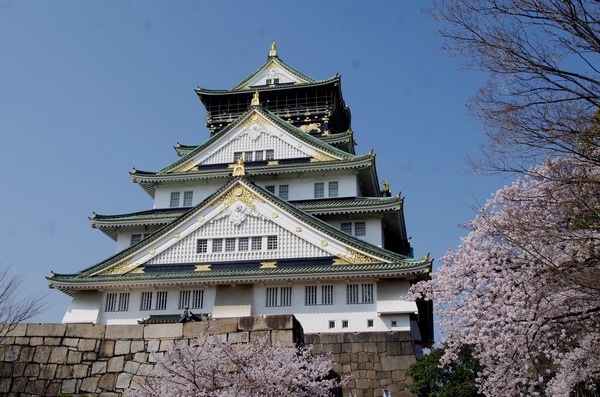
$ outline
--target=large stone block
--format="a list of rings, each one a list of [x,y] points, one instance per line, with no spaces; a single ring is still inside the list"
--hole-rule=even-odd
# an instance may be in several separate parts
[[[183,338],[191,338],[196,337],[207,334],[207,328],[208,322],[194,322],[192,323],[185,323],[183,326]],[[214,323],[221,320],[215,320]]]
[[[76,379],[67,379],[62,382],[62,385],[61,392],[65,394],[71,394],[75,393],[76,389],[77,381]]]
[[[50,383],[48,380],[43,380],[37,379],[35,380],[31,380],[27,383],[25,391],[27,393],[39,396],[43,395],[47,395],[45,393],[47,385]]]
[[[35,350],[35,347],[29,346],[23,346],[21,349],[20,355],[19,357],[19,361],[26,362],[32,361]]]
[[[229,333],[228,336],[228,342],[233,344],[240,343],[248,343],[249,341],[249,332],[245,331],[246,332],[237,332]]]
[[[50,363],[61,364],[65,363],[68,352],[68,348],[63,346],[55,346],[52,348],[52,352],[48,361]]]
[[[25,391],[27,383],[29,382],[29,378],[25,377],[14,378],[13,380],[11,388],[10,387],[11,392],[16,393],[21,393]]]
[[[294,345],[294,339],[293,334],[291,329],[275,329],[271,331],[271,342],[274,347],[278,344],[290,347]]]
[[[137,373],[140,367],[140,363],[133,361],[126,361],[124,367],[124,371],[133,375]]]
[[[98,383],[98,388],[102,390],[111,391],[115,391],[116,375],[115,373],[108,373],[103,375],[102,375]]]
[[[124,357],[122,356],[117,356],[119,357],[114,357],[109,359],[108,361],[107,368],[107,372],[120,372],[123,370],[124,364]]]
[[[55,337],[64,337],[66,330],[66,324],[37,324],[31,323],[27,325],[26,336],[32,336]]]
[[[88,376],[89,366],[89,365],[82,364],[78,364],[73,366],[73,377],[76,378],[83,378]]]
[[[22,323],[18,324],[8,325],[8,324],[0,326],[0,335],[3,335],[7,337],[21,337],[26,335],[27,324],[25,323]]]
[[[179,323],[175,324],[155,324],[145,325],[143,331],[143,335],[144,339],[165,338],[171,338],[178,339],[182,337],[183,333],[183,324]]]
[[[102,374],[106,373],[107,369],[107,361],[98,361],[93,363],[92,362],[92,366],[91,375],[95,375]]]
[[[56,374],[57,366],[56,364],[46,364],[41,366],[38,377],[40,378],[38,379],[54,379]]]
[[[20,355],[21,350],[21,346],[17,345],[13,345],[6,348],[5,347],[4,357],[4,361],[10,362],[17,361]]]
[[[69,379],[73,378],[73,371],[74,369],[72,365],[59,365],[56,372],[56,378],[59,379]]]
[[[107,326],[98,324],[66,324],[66,336],[71,337],[81,338],[98,339],[104,339],[105,335],[105,330]]]
[[[145,351],[145,344],[143,340],[135,340],[131,342],[130,351],[132,353],[136,353],[140,352]]]
[[[40,372],[40,364],[36,363],[28,363],[25,367],[23,375],[27,377],[38,377],[38,376]]]
[[[34,354],[33,361],[39,363],[44,363],[48,362],[48,360],[52,351],[52,347],[48,346],[36,346]]]
[[[130,353],[130,351],[131,341],[127,340],[117,340],[115,344],[115,349],[114,354],[117,355],[125,355]]]
[[[82,352],[84,352],[95,351],[97,344],[98,341],[95,339],[79,339],[78,342],[78,350]]]
[[[125,389],[129,387],[132,379],[133,375],[132,375],[128,373],[120,373],[117,378],[116,384],[116,388],[119,389]]]
[[[82,360],[82,353],[78,351],[73,350],[69,350],[67,356],[67,364],[80,364]]]
[[[113,339],[117,340],[130,339],[141,339],[144,335],[144,325],[138,325],[132,324],[134,325],[107,325],[105,331],[105,339]]]
[[[99,357],[101,358],[112,357],[114,354],[114,349],[115,341],[113,340],[103,340],[101,343],[99,353]]]
[[[99,382],[99,377],[90,377],[83,379],[83,380],[79,389],[80,392],[84,392],[91,393],[95,392],[98,386]]]

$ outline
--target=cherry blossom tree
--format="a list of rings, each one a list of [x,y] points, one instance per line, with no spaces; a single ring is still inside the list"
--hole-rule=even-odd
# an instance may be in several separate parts
[[[483,367],[478,379],[479,391],[488,396],[508,395],[513,396],[537,395],[568,396],[576,390],[596,390],[600,376],[600,261],[600,167],[591,163],[586,164],[569,158],[548,161],[499,191],[482,208],[468,226],[469,232],[456,251],[447,253],[442,259],[442,265],[433,275],[432,279],[413,286],[412,293],[418,298],[435,300],[446,350],[442,363],[449,363],[456,359],[462,347],[473,346],[473,355]]]
[[[341,387],[345,382],[331,376],[333,364],[329,357],[324,355],[312,356],[312,347],[291,347],[279,345],[270,346],[268,338],[260,338],[251,343],[232,344],[223,340],[224,335],[218,335],[211,331],[207,334],[190,341],[183,340],[173,344],[164,356],[155,354],[157,363],[153,371],[146,376],[144,384],[133,386],[124,394],[129,397],[155,396],[170,397],[194,396],[199,397],[222,397],[237,396],[241,397],[262,396],[330,396],[331,390]]]

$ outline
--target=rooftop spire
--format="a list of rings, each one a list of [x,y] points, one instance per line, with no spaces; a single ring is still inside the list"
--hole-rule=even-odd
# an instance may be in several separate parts
[[[270,57],[277,57],[277,52],[276,43],[277,42],[273,41],[270,49],[269,56]]]
[[[256,91],[253,96],[253,97],[251,101],[251,106],[259,106],[260,104],[259,99],[259,95],[258,91]]]

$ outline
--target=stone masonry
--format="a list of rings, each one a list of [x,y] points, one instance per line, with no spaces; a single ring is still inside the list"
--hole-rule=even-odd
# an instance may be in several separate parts
[[[173,340],[193,338],[206,332],[206,322],[182,324],[123,325],[74,324],[20,324],[5,337],[0,345],[0,396],[87,396],[118,397],[126,389],[140,381],[145,373],[155,366],[153,353],[163,354]],[[351,390],[358,397],[382,397],[382,388],[388,388],[394,396],[412,396],[406,389],[406,368],[415,361],[409,332],[388,332],[345,334],[319,334],[303,335],[302,327],[292,315],[274,315],[213,320],[216,333],[226,335],[227,340],[236,343],[249,342],[259,337],[268,336],[273,344],[281,343],[288,346],[305,343],[314,345],[314,354],[331,352],[331,357],[336,363],[334,370],[341,376],[350,375],[351,379],[342,394],[346,397]]]

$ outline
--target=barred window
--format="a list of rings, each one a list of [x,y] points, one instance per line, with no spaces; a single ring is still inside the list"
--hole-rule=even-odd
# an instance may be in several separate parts
[[[274,287],[268,287],[267,289],[266,304],[267,307],[272,307],[277,306],[277,298],[278,288]]]
[[[367,284],[362,284],[362,303],[373,303],[374,299],[373,294],[373,285],[374,284],[371,283]]]
[[[289,194],[289,185],[285,184],[287,185],[279,185],[279,197],[284,200],[288,200]]]
[[[354,232],[355,236],[365,236],[366,234],[366,223],[364,222],[355,222],[354,227]]]
[[[248,251],[249,245],[249,238],[247,237],[240,237],[238,241],[238,250],[241,251]]]
[[[292,288],[291,286],[287,286],[285,287],[281,287],[280,290],[280,306],[291,306],[292,304]]]
[[[342,222],[341,225],[341,230],[346,233],[352,235],[352,222]]]
[[[333,305],[334,301],[334,292],[333,285],[322,285],[321,288],[321,304],[324,305]]]
[[[223,249],[223,239],[213,239],[212,242],[212,252],[221,252]]]
[[[193,198],[193,191],[185,191],[184,193],[183,202],[183,206],[186,207],[190,207],[192,206]]]
[[[262,161],[263,159],[263,153],[264,155],[263,151],[258,151],[254,153],[255,155],[255,156],[254,160],[257,161]]]
[[[324,182],[318,182],[314,183],[314,198],[323,198],[324,196]]]
[[[235,152],[234,155],[234,162],[236,162],[241,158],[243,158],[243,152]]]
[[[117,293],[107,293],[106,295],[105,308],[105,312],[112,312],[116,311],[117,295]]]
[[[248,152],[244,152],[244,162],[252,162],[253,160],[253,152],[251,151],[246,151]]]
[[[317,303],[317,286],[312,285],[314,286],[306,286],[305,289],[305,305],[308,306],[316,305]]]
[[[168,291],[158,291],[157,294],[156,305],[155,309],[158,310],[165,310],[167,306],[167,301]]]
[[[342,328],[348,328],[349,324],[349,321],[347,320],[342,320]]]
[[[190,307],[195,309],[199,308],[203,308],[203,306],[204,290],[194,290],[192,293],[192,300],[191,305]]]
[[[196,252],[199,253],[206,253],[207,251],[207,245],[208,247],[207,240],[205,239],[198,239],[197,242]]]
[[[187,290],[183,290],[179,292],[179,302],[178,309],[184,309],[189,308],[190,304],[190,297],[191,291]]]
[[[170,199],[170,208],[179,207],[180,193],[181,192],[171,192]]]
[[[268,250],[272,250],[277,249],[277,245],[278,239],[277,241],[277,236],[268,236],[267,239],[267,248]]]
[[[330,197],[338,197],[338,181],[332,181],[328,183],[329,198]]]
[[[347,304],[368,304],[374,302],[374,283],[366,283],[364,284],[347,284]]]
[[[236,245],[236,238],[226,238],[225,241],[225,251],[229,252],[234,251],[235,251]]]
[[[359,285],[357,284],[348,284],[347,287],[347,303],[350,304],[355,304],[360,303],[359,300],[359,295],[358,293],[359,289]]]
[[[265,187],[267,191],[268,191],[273,194],[275,194],[275,185],[266,185]]]
[[[119,311],[128,311],[130,293],[126,292],[121,292],[123,293],[119,293],[118,310]]]
[[[142,239],[142,234],[132,234],[131,237],[131,241],[130,245],[133,245],[139,243]]]
[[[252,250],[262,250],[262,237],[252,237]]]
[[[141,299],[140,310],[143,311],[151,310],[152,306],[152,297],[153,293],[150,291],[143,291],[142,294]]]
[[[273,160],[274,158],[274,150],[272,149],[268,150],[266,150],[265,154],[266,160]]]

